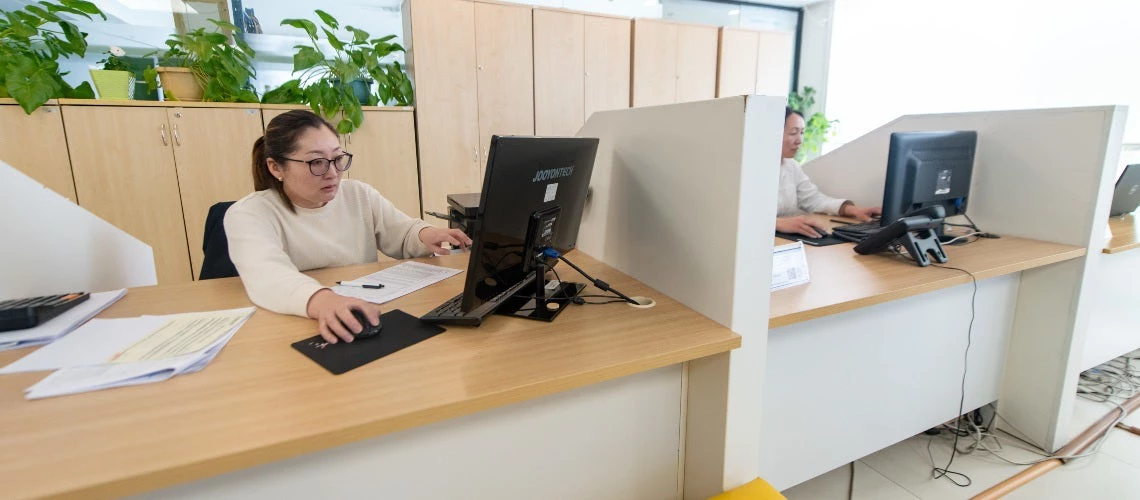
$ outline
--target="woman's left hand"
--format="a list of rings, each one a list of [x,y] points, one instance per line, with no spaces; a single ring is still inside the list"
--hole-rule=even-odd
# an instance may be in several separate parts
[[[433,227],[429,227],[421,230],[419,234],[419,239],[433,252],[437,254],[444,255],[450,254],[450,250],[443,248],[442,244],[446,242],[451,244],[453,248],[458,247],[465,249],[474,242],[464,232],[458,229],[445,229]]]
[[[871,221],[873,216],[881,215],[881,207],[860,207],[853,205],[844,205],[839,215],[856,219],[861,222]]]

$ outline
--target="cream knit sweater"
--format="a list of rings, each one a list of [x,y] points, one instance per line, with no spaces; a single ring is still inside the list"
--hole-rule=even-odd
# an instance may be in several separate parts
[[[296,213],[290,211],[285,201],[273,189],[251,193],[230,207],[224,221],[230,256],[252,301],[259,306],[275,312],[306,317],[309,298],[323,287],[315,280],[300,273],[305,270],[377,262],[377,249],[394,258],[428,257],[432,252],[418,239],[419,232],[430,225],[405,215],[369,185],[353,180],[342,180],[336,197],[322,208],[310,209],[294,206]]]

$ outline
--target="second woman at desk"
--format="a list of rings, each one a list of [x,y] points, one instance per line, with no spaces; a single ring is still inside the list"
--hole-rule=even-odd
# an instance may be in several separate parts
[[[834,198],[823,193],[811,181],[794,158],[802,144],[805,125],[804,117],[797,111],[786,107],[782,154],[780,169],[776,231],[799,234],[814,238],[822,236],[817,232],[817,227],[805,213],[825,213],[849,217],[862,221],[869,221],[872,217],[881,213],[881,207],[858,207],[849,200]]]
[[[341,177],[352,166],[353,156],[342,147],[335,129],[329,122],[309,111],[297,110],[280,114],[267,125],[265,135],[253,144],[252,171],[256,191],[235,203],[227,212],[224,221],[231,258],[253,303],[272,311],[317,319],[321,336],[328,342],[349,341],[364,327],[353,317],[352,309],[360,309],[373,325],[379,322],[379,307],[361,300],[337,295],[300,271],[377,261],[377,249],[394,258],[410,258],[449,253],[441,244],[465,247],[473,241],[459,230],[436,228],[404,214],[370,185]]]

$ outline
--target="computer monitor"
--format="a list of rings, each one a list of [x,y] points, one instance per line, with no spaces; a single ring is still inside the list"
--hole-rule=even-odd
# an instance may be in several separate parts
[[[503,314],[513,314],[534,319],[551,320],[560,311],[536,306],[534,300],[525,299],[543,288],[525,286],[543,278],[546,269],[535,257],[543,247],[551,247],[563,253],[575,248],[599,140],[595,138],[555,138],[492,136],[476,221],[461,307],[465,313],[481,308],[492,308]],[[582,284],[564,284],[562,289],[550,289],[548,297],[563,294],[576,295]]]
[[[1110,216],[1121,216],[1135,211],[1140,204],[1140,164],[1127,165],[1118,180],[1115,187],[1114,194],[1110,210]]]
[[[947,217],[964,213],[967,205],[977,141],[977,131],[942,131],[938,132],[897,132],[891,134],[882,207],[881,226],[885,227],[897,220],[919,211],[937,206],[943,207]],[[940,226],[936,232],[943,237]]]

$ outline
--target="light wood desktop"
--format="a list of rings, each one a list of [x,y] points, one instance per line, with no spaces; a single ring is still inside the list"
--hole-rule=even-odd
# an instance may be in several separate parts
[[[1112,254],[1134,249],[1140,247],[1140,228],[1138,228],[1139,221],[1134,213],[1132,214],[1127,214],[1121,217],[1111,217],[1109,220],[1109,227],[1112,233],[1112,237],[1103,250],[1104,253]]]
[[[569,308],[552,324],[495,316],[478,328],[452,327],[441,335],[340,376],[332,376],[289,346],[315,333],[315,321],[258,310],[205,371],[160,383],[36,401],[25,401],[22,390],[44,377],[44,372],[0,376],[0,461],[6,464],[0,471],[5,497],[116,497],[162,488],[477,412],[727,351],[740,346],[741,338],[733,332],[580,252],[574,252],[575,263],[630,295],[648,295],[658,302],[652,309],[637,309],[621,303]],[[99,317],[107,318],[250,306],[238,278],[134,289]],[[401,309],[418,317],[463,289],[462,274],[382,306],[383,310]],[[309,272],[322,283],[354,278],[393,264],[386,262]],[[421,261],[465,270],[466,254]],[[31,351],[27,349],[0,353],[0,365],[8,364]]]
[[[776,291],[771,296],[769,328],[775,328],[971,282],[971,278],[960,270],[936,267],[920,268],[910,258],[891,254],[861,255],[855,253],[852,244],[840,244],[823,247],[805,246],[811,280],[808,284]],[[970,271],[977,279],[991,278],[1080,257],[1086,253],[1085,248],[1013,237],[1003,237],[998,239],[981,239],[965,245],[945,245],[945,250],[950,260],[945,265]],[[836,225],[825,217],[812,215],[813,220],[830,228]],[[777,244],[785,244],[790,241],[777,238]]]

